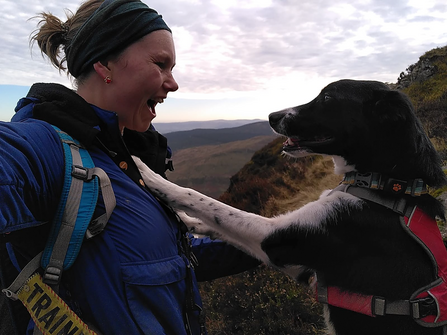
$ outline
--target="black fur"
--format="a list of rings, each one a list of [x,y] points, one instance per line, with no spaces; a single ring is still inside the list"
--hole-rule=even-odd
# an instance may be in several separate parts
[[[344,157],[348,164],[355,164],[357,170],[366,172],[373,171],[382,173],[394,178],[407,179],[421,178],[431,186],[439,186],[445,184],[446,180],[440,164],[440,159],[414,113],[413,107],[407,96],[398,91],[391,90],[383,83],[371,81],[342,80],[329,85],[310,103],[282,111],[270,114],[269,119],[271,127],[278,132],[289,137],[298,137],[302,139],[314,139],[319,136],[333,138],[333,142],[323,145],[309,145],[309,150],[315,153],[330,155],[336,155]],[[292,115],[291,111],[297,112]]]
[[[191,230],[227,241],[269,265],[273,266],[298,280],[309,279],[310,271],[316,270],[319,278],[325,278],[327,285],[362,294],[380,296],[390,300],[408,299],[418,289],[429,284],[436,278],[437,270],[422,246],[404,230],[398,214],[377,203],[359,199],[350,194],[336,191],[289,213],[269,218],[238,210],[190,189],[186,189],[171,183],[151,171],[141,160],[134,158],[144,181],[159,198],[173,208]],[[356,170],[364,173],[375,172],[399,180],[422,179],[431,186],[439,186],[447,183],[438,156],[415,115],[412,105],[404,94],[391,90],[381,82],[343,80],[328,85],[311,103],[270,114],[270,124],[275,131],[288,137],[283,150],[293,157],[302,157],[313,154],[333,155],[337,174]],[[372,317],[343,309],[329,306],[329,323],[331,335],[442,335],[442,329],[422,327],[409,316],[394,316]],[[444,216],[443,205],[429,195],[414,197],[407,195],[406,199],[409,204],[415,204],[432,218]]]
[[[424,131],[408,98],[402,92],[391,90],[381,82],[342,80],[329,85],[310,103],[275,113],[270,115],[270,124],[275,131],[293,139],[296,145],[284,148],[292,156],[304,156],[311,153],[339,156],[360,172],[377,172],[397,179],[406,180],[421,178],[430,186],[441,186],[447,182],[441,167],[439,156]],[[408,299],[413,292],[423,286],[427,285],[435,279],[436,273],[426,253],[402,228],[397,214],[375,203],[367,202],[365,206],[348,211],[341,207],[334,216],[321,223],[320,228],[310,233],[308,228],[295,225],[277,231],[263,241],[262,248],[277,267],[300,264],[324,274],[327,284],[363,294],[381,296],[390,299]],[[397,316],[371,317],[330,306],[330,320],[338,335],[442,335],[441,328],[427,328],[420,326],[408,316]],[[407,196],[408,201],[414,202],[430,216],[444,217],[443,205],[429,195],[418,197]]]

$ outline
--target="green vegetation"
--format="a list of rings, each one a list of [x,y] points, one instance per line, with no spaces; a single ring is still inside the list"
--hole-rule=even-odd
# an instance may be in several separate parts
[[[200,284],[201,288],[209,331],[213,335],[247,334],[254,335],[283,334],[316,335],[325,334],[321,307],[314,299],[309,289],[292,281],[284,275],[264,267],[261,267],[238,275]],[[329,158],[311,157],[295,160],[281,156],[282,139],[276,139],[254,154],[250,162],[231,178],[230,188],[219,198],[224,202],[241,209],[267,216],[272,216],[295,209],[310,201],[317,199],[322,190],[333,187],[339,183],[341,176],[334,176],[332,162]],[[416,108],[416,112],[426,130],[443,159],[447,159],[447,47],[432,50],[424,54],[416,64],[410,66],[406,73],[402,73],[396,86],[401,88],[409,96]],[[446,189],[430,190],[434,196],[440,196]],[[445,230],[444,223],[440,223],[441,229]]]
[[[315,301],[311,292],[304,285],[298,285],[292,280],[280,273],[265,267],[258,268],[238,275],[200,284],[206,310],[208,332],[213,335],[228,335],[239,334],[262,335],[289,335],[323,334],[322,306]]]
[[[419,64],[431,64],[433,75],[427,80],[413,80],[408,88],[402,90],[409,95],[416,108],[419,109],[421,104],[425,102],[432,102],[442,98],[447,93],[447,46],[442,48],[437,48],[430,51],[421,56],[418,63],[408,68],[407,71],[410,71],[407,75],[411,76],[411,70],[415,68]]]
[[[446,158],[447,122],[447,46],[441,48],[437,48],[427,52],[421,56],[418,62],[407,69],[407,74],[400,78],[412,78],[408,87],[404,87],[402,91],[408,95],[416,109],[416,113],[423,124],[429,136],[433,139],[434,143],[445,159]],[[430,73],[429,78],[419,77],[412,72],[417,69],[419,73],[424,72]]]

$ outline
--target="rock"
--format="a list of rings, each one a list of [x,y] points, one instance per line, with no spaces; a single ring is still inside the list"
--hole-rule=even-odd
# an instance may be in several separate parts
[[[397,85],[397,89],[401,89],[409,87],[412,83],[416,81],[418,82],[422,82],[426,80],[432,76],[437,72],[437,67],[433,63],[432,59],[424,59],[420,58],[420,59],[417,63],[410,66],[406,69],[407,73],[401,72],[401,73],[398,79]]]

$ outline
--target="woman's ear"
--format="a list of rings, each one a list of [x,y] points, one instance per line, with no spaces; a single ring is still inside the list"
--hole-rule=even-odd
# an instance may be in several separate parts
[[[106,78],[111,78],[111,71],[108,67],[108,66],[104,64],[100,61],[97,62],[92,65],[95,71],[100,77],[100,78],[104,80]]]

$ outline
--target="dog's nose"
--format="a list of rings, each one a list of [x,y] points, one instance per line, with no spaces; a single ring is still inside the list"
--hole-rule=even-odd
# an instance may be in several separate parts
[[[284,116],[284,111],[278,111],[280,112],[275,112],[270,114],[269,117],[269,123],[272,128],[275,129],[275,127],[277,127],[283,118]]]

